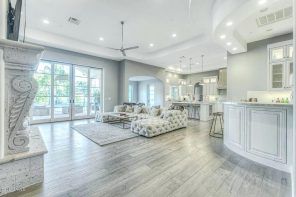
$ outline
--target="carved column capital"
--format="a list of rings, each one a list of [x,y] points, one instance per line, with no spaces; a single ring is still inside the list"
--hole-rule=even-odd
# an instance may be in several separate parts
[[[23,125],[25,119],[28,115],[30,109],[37,92],[38,86],[36,82],[33,78],[33,73],[37,68],[41,55],[44,49],[42,47],[6,40],[0,40],[0,46],[3,50],[3,57],[5,65],[5,122],[4,124],[6,133],[7,147],[7,152],[11,154],[27,151],[29,150],[28,145],[29,143],[28,132],[27,128]]]

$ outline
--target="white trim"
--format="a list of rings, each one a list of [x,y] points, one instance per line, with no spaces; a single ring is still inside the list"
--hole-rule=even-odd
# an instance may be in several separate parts
[[[0,49],[0,158],[3,158],[5,153],[5,136],[4,121],[4,117],[5,111],[4,112],[5,105],[4,107],[5,89],[5,69],[4,69],[5,67],[3,59],[3,51],[4,50]]]
[[[293,40],[287,40],[285,41],[279,42],[271,44],[269,44],[267,45],[268,49],[273,48],[280,48],[282,46],[288,45],[292,45],[293,44]]]
[[[292,197],[296,197],[296,117],[296,80],[295,82],[296,76],[295,78],[296,70],[296,49],[295,51],[296,43],[296,0],[294,0],[293,3],[293,26],[293,44],[294,50],[293,52],[294,56],[293,73],[294,77],[293,84],[294,88],[292,88],[293,92],[293,115],[293,153],[291,153],[295,156],[293,158],[292,177],[291,175],[292,183]]]

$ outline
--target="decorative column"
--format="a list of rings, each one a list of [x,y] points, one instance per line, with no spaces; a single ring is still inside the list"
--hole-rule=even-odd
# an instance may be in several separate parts
[[[5,116],[4,120],[5,138],[5,150],[6,154],[14,154],[28,151],[29,137],[28,132],[29,134],[28,128],[23,124],[28,114],[38,89],[37,82],[33,78],[33,74],[36,69],[40,59],[41,53],[45,50],[41,47],[7,40],[0,40],[0,50],[2,47],[3,53],[3,58],[5,66]]]
[[[0,159],[4,157],[4,140],[5,138],[4,125],[4,82],[5,84],[4,79],[5,74],[4,71],[4,62],[2,56],[3,58],[3,52],[0,48]],[[8,1],[6,0],[0,0],[0,39],[5,39],[7,35],[7,15]]]

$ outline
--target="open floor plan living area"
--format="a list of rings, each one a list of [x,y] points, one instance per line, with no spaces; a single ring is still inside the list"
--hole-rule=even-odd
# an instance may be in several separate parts
[[[192,197],[296,197],[296,118],[295,64],[296,0],[37,0],[0,0],[0,196],[11,197]]]

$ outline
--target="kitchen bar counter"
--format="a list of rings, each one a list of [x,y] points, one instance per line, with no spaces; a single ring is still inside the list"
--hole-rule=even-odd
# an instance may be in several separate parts
[[[293,118],[293,104],[278,103],[240,102],[224,102],[224,144],[233,151],[251,160],[255,161],[264,165],[272,167],[282,171],[291,172],[292,164],[292,158]]]
[[[275,103],[259,102],[248,102],[236,101],[238,102],[234,101],[228,101],[226,102],[222,102],[225,104],[240,105],[250,105],[265,106],[269,107],[273,106],[277,107],[280,106],[289,107],[289,106],[293,107],[293,104],[291,103]]]
[[[213,108],[213,104],[214,106],[215,102],[198,102],[200,101],[194,102],[189,102],[183,101],[181,102],[173,102],[172,104],[176,105],[180,105],[185,107],[188,111],[188,117],[193,119],[197,119],[203,121],[208,121],[212,119]]]

